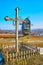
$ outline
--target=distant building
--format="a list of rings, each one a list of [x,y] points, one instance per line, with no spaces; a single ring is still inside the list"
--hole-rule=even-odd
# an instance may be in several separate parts
[[[27,22],[23,22],[22,25],[22,34],[25,35],[30,35],[30,31],[31,23],[28,17],[27,19],[26,17],[25,21]]]
[[[43,33],[39,34],[42,36],[43,36]]]

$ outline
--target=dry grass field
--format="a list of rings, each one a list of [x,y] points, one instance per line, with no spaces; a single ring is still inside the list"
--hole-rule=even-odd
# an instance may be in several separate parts
[[[11,38],[15,36],[15,34],[0,34],[0,38]]]
[[[39,56],[35,55],[37,56],[32,55],[34,56],[29,56],[25,59],[18,59],[20,60],[16,59],[14,61],[15,65],[43,65],[43,55],[37,55]],[[19,36],[19,43],[20,43],[28,45],[38,46],[43,47],[43,36]],[[13,34],[0,34],[0,45],[2,44],[7,45],[5,44],[10,45],[16,44],[15,43],[15,35]],[[4,64],[7,65],[12,65],[13,60],[12,63],[10,60],[9,64]],[[1,47],[2,46],[0,46],[0,47]]]
[[[43,55],[41,56],[29,56],[28,58],[24,59],[18,59],[20,60],[16,59],[15,61],[15,65],[43,65]]]
[[[20,36],[19,34],[19,43],[23,42],[21,43],[25,44],[30,45],[43,47],[43,36]],[[10,44],[8,45],[13,44],[15,43],[15,34],[0,34],[0,44]]]
[[[43,36],[23,36],[25,37],[21,37],[20,40],[22,40],[23,44],[25,44],[30,45],[43,47]]]

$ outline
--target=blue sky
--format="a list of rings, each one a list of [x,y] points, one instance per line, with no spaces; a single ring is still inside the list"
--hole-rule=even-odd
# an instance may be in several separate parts
[[[0,29],[3,29],[1,30],[5,29],[6,30],[7,29],[12,30],[10,29],[15,29],[15,26],[13,26],[12,21],[5,21],[4,18],[6,15],[10,17],[16,18],[15,17],[15,8],[18,7],[20,8],[19,15],[19,17],[22,19],[26,19],[24,18],[29,17],[29,19],[30,19],[32,24],[34,25],[30,27],[33,29],[40,28],[41,29],[42,28],[43,30],[43,0],[0,0]],[[21,26],[19,24],[18,28],[21,29]]]

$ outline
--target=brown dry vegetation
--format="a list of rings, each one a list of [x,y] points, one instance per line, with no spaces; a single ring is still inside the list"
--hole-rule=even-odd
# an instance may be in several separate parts
[[[28,45],[29,44],[30,45],[43,47],[43,40],[43,36],[23,36],[19,37],[19,42],[23,42],[21,43],[26,44]],[[15,34],[0,34],[0,44],[14,44],[16,42],[11,42],[15,40]],[[33,42],[30,41],[35,41]],[[42,42],[40,42],[41,40]],[[38,41],[38,42],[37,43],[37,41]]]
[[[14,34],[0,34],[0,38],[7,38],[10,37],[8,38],[13,37],[16,35]]]
[[[7,64],[4,65],[43,65],[43,55],[39,55],[41,56],[29,56],[25,59],[20,59],[18,60],[19,59],[12,60]]]
[[[25,37],[21,37],[20,40],[22,40],[22,43],[25,44],[30,45],[43,47],[43,36],[23,36]]]
[[[41,56],[31,56],[25,59],[20,59],[18,60],[19,59],[14,60],[15,64],[16,65],[43,65],[43,55]],[[43,42],[38,42],[35,40],[43,41],[43,36],[24,36],[23,38],[23,36],[19,38],[19,43],[20,41],[24,44],[36,46],[40,46],[43,47]],[[0,34],[0,44],[2,44],[7,45],[5,44],[10,45],[16,44],[14,43],[16,42],[12,42],[10,41],[15,40],[14,36],[16,35],[13,34]],[[4,64],[7,65],[12,65],[10,61],[10,64]],[[33,41],[32,40],[36,42],[31,42],[29,41]],[[1,47],[1,46],[0,45],[0,47]],[[12,60],[12,62],[13,62],[13,61]]]

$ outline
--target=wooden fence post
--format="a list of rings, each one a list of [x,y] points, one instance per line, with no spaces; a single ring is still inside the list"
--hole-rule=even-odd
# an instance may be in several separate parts
[[[8,63],[8,58],[9,58],[8,54],[8,50],[5,55],[5,62]]]
[[[9,57],[10,55],[10,62],[12,59],[12,54],[10,52]]]
[[[25,58],[25,50],[24,52],[24,60]]]

